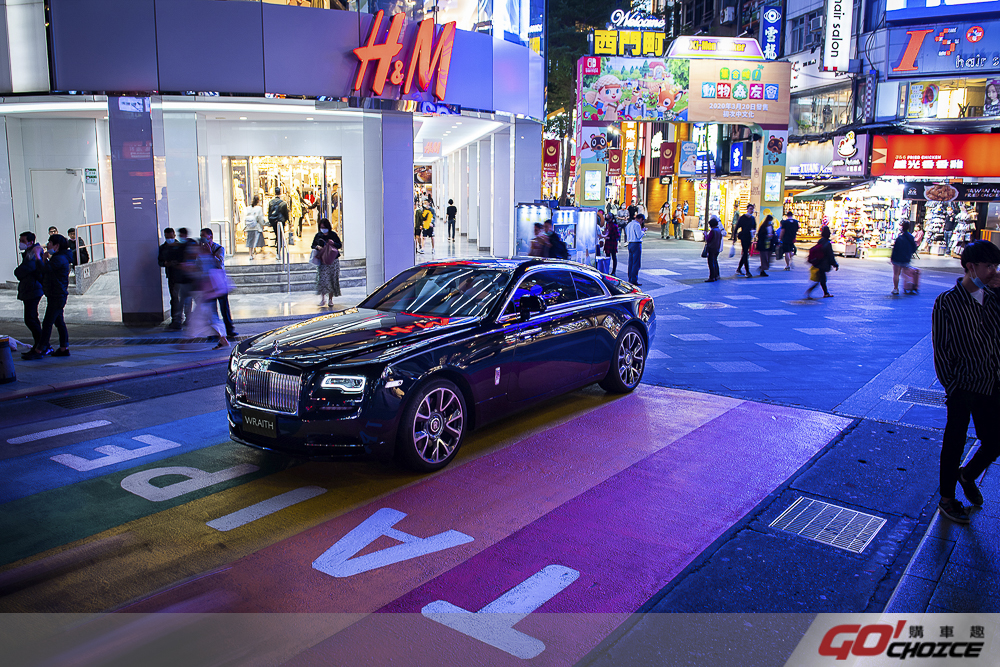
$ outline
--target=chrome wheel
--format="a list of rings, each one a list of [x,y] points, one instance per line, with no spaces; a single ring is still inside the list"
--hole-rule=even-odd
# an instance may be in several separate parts
[[[631,389],[638,384],[643,372],[645,357],[644,345],[641,336],[635,331],[630,328],[620,342],[618,357],[618,373],[622,384]]]
[[[412,440],[416,454],[426,463],[437,464],[449,458],[460,444],[464,429],[464,414],[461,401],[454,391],[447,387],[438,386],[434,388],[423,397],[418,406],[414,415],[412,427]]]

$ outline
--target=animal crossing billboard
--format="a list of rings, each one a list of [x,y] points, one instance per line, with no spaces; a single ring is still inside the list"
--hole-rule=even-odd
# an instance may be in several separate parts
[[[790,64],[782,62],[749,62],[711,59],[606,57],[586,56],[578,61],[578,118],[585,122],[655,121],[700,122],[787,127],[790,103]]]

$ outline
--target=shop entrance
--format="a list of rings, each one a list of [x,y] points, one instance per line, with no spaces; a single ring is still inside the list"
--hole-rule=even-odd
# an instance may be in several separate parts
[[[288,205],[289,221],[284,231],[292,263],[308,262],[312,239],[318,228],[318,220],[325,217],[331,221],[332,228],[339,236],[346,247],[349,241],[345,237],[343,228],[342,179],[342,163],[340,157],[298,156],[232,156],[227,158],[231,195],[228,199],[231,210],[229,236],[234,257],[238,264],[248,260],[248,249],[246,245],[245,211],[252,203],[254,196],[259,196],[264,215],[264,252],[258,255],[262,261],[277,262],[275,231],[267,220],[268,204],[274,196],[275,188],[281,188],[281,199]]]

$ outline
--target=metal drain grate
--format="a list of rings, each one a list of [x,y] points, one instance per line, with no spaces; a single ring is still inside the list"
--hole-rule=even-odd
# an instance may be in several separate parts
[[[789,508],[770,524],[771,527],[856,553],[862,553],[887,520],[879,517],[862,513],[800,496]]]
[[[905,402],[930,406],[939,407],[945,406],[946,395],[944,392],[924,389],[919,388],[909,387],[897,400],[901,402]]]
[[[49,399],[45,402],[61,407],[69,409],[74,409],[93,406],[125,400],[129,398],[128,396],[109,390],[103,389],[67,396]]]

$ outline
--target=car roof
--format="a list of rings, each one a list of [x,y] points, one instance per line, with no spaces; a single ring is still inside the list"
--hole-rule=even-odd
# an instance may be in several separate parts
[[[489,268],[507,270],[526,269],[533,266],[550,265],[554,268],[560,268],[581,270],[596,274],[596,268],[567,260],[533,257],[525,257],[503,258],[488,256],[469,258],[458,258],[424,263],[417,266],[477,266],[483,268]]]

